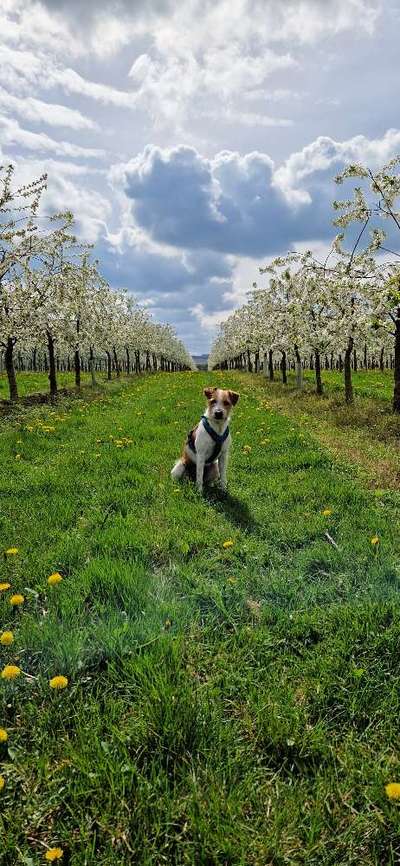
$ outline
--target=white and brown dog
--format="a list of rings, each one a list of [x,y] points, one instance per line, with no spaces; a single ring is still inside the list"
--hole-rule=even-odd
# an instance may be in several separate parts
[[[239,401],[239,394],[231,390],[225,390],[210,387],[203,390],[208,401],[206,409],[199,424],[190,431],[181,457],[172,469],[171,474],[174,479],[181,479],[186,476],[195,478],[199,491],[202,491],[204,481],[210,482],[220,479],[222,489],[226,491],[227,479],[227,468],[231,437],[229,429],[229,421],[232,408]]]

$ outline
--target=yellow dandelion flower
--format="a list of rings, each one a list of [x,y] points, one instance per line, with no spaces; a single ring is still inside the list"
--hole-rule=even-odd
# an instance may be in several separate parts
[[[18,460],[22,459],[21,458],[21,454],[19,453],[18,453],[15,455],[15,459]]]
[[[4,582],[0,583],[0,593],[9,589],[11,585],[9,582]]]
[[[15,594],[11,596],[10,600],[10,604],[13,606],[18,606],[23,604],[25,600],[24,596],[21,594]]]
[[[243,451],[247,453],[248,453],[252,450],[251,446],[247,445],[243,446]]]
[[[321,512],[323,516],[327,517],[331,515],[332,514],[332,510],[328,508],[326,508]]]
[[[379,544],[380,538],[379,540],[379,536],[376,535],[371,538],[371,545],[375,546]]]
[[[53,573],[48,577],[48,581],[47,581],[50,586],[52,586],[56,585],[62,581],[63,579],[61,574],[57,572],[54,573]]]
[[[49,680],[49,684],[52,689],[54,689],[58,690],[66,688],[68,685],[68,678],[62,675],[58,675],[56,676],[55,676]]]
[[[5,786],[5,781],[4,777],[0,775],[0,791],[2,791]]]
[[[385,791],[388,798],[394,800],[399,800],[400,798],[400,783],[390,783],[385,786]]]
[[[59,847],[55,847],[48,850],[45,855],[45,859],[48,861],[53,862],[63,857],[63,850]]]
[[[5,743],[8,739],[8,735],[7,731],[3,728],[0,727],[0,743]]]
[[[14,636],[12,632],[10,631],[5,631],[1,633],[0,638],[0,643],[3,645],[8,646],[12,644],[14,640]]]
[[[9,547],[5,552],[6,556],[13,556],[17,554],[18,552],[18,548],[16,547]]]
[[[234,541],[230,539],[225,541],[224,541],[222,546],[223,546],[224,549],[227,549],[233,546],[234,545]]]
[[[3,669],[1,673],[1,678],[11,680],[16,678],[21,675],[21,670],[18,666],[14,665],[6,665]]]

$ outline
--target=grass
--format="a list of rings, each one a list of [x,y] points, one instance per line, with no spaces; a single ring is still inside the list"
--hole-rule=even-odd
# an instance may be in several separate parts
[[[400,416],[392,414],[393,373],[388,371],[360,372],[354,375],[355,404],[350,407],[345,405],[343,397],[343,376],[335,372],[323,372],[324,392],[322,398],[316,395],[313,373],[307,372],[305,379],[305,391],[300,395],[296,392],[294,375],[290,374],[288,383],[285,387],[277,380],[268,384],[268,399],[273,407],[298,423],[336,458],[354,471],[355,466],[362,483],[379,491],[381,488],[398,490],[400,486],[399,453],[400,435]]]
[[[393,370],[385,370],[381,372],[379,369],[365,371],[362,370],[352,374],[353,383],[355,394],[362,397],[392,401],[394,384],[393,377]],[[343,394],[344,390],[344,374],[337,371],[327,371],[323,369],[321,375],[324,384],[329,393],[336,393]],[[315,387],[315,372],[307,370],[304,373],[305,382],[313,388]],[[289,373],[289,381],[294,383],[295,377],[293,373]]]
[[[44,373],[31,373],[17,372],[17,381],[19,396],[22,397],[38,393],[47,393],[49,390],[49,383],[48,376]],[[57,375],[57,381],[59,389],[70,388],[74,387],[75,376],[73,372],[59,372]],[[0,400],[9,400],[9,390],[7,377],[4,372],[0,374]],[[81,377],[82,385],[89,384],[90,378],[90,374],[82,372]],[[99,381],[105,381],[105,373],[100,373],[96,375]]]
[[[9,604],[10,589],[0,594],[1,628],[14,630],[14,645],[0,648],[1,664],[17,663],[25,673],[12,683],[1,679],[1,725],[9,731],[8,744],[0,745],[5,786],[0,796],[1,866],[40,865],[49,846],[61,845],[67,866],[162,866],[285,866],[290,863],[311,866],[393,866],[400,861],[399,807],[385,797],[384,784],[400,780],[399,696],[400,692],[399,547],[400,493],[395,489],[370,490],[350,462],[335,458],[299,418],[290,417],[293,393],[284,398],[260,377],[224,373],[222,381],[242,393],[233,422],[234,441],[228,498],[213,490],[202,499],[191,485],[174,483],[168,476],[185,434],[204,408],[201,392],[211,375],[187,373],[126,380],[50,407],[19,408],[4,424],[0,436],[0,533],[2,549],[16,546],[19,552],[1,560],[1,578],[26,597],[24,605],[15,611]],[[69,677],[68,689],[54,693],[47,683],[57,673]],[[46,577],[59,570],[63,583],[49,588]]]

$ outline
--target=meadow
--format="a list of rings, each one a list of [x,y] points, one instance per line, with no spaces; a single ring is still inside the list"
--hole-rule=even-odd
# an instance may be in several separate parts
[[[237,372],[156,374],[115,380],[61,399],[54,405],[3,407],[0,437],[0,515],[1,575],[0,632],[13,632],[13,644],[0,646],[1,666],[16,665],[21,675],[0,681],[0,724],[9,736],[0,746],[1,774],[5,783],[0,795],[1,866],[37,866],[59,847],[66,866],[288,866],[394,866],[400,862],[400,805],[386,796],[385,785],[400,781],[400,565],[399,420],[390,414],[391,374],[377,372],[355,374],[356,405],[345,409],[333,374],[325,373],[326,395],[318,400],[308,384],[304,395],[258,376]],[[184,437],[203,411],[202,387],[215,383],[234,388],[242,394],[232,422],[233,444],[228,497],[211,488],[202,498],[191,484],[175,484],[169,474]],[[29,375],[20,374],[21,394],[31,391]],[[51,688],[53,677],[67,677],[66,688]],[[12,593],[24,596],[22,604],[10,605]],[[55,573],[63,580],[48,584]]]

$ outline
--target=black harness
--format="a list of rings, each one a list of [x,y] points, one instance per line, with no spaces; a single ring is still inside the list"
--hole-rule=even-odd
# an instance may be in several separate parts
[[[229,427],[227,427],[222,435],[218,434],[210,425],[206,416],[202,416],[202,422],[205,429],[215,443],[215,446],[211,457],[207,460],[205,465],[209,465],[217,460],[221,451],[222,446],[228,437],[230,432]],[[192,437],[193,430],[191,430],[188,435],[187,443],[192,452],[196,453],[195,443]]]

